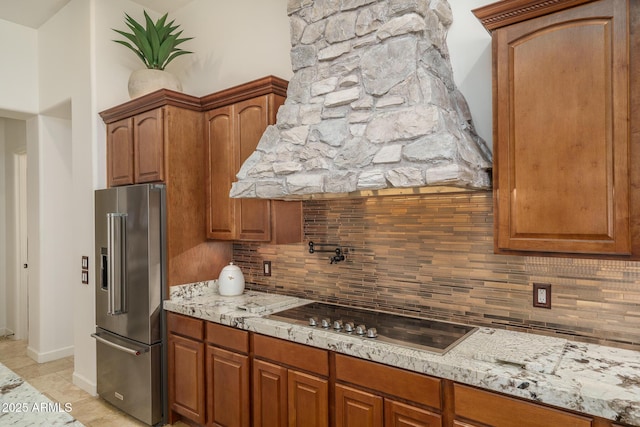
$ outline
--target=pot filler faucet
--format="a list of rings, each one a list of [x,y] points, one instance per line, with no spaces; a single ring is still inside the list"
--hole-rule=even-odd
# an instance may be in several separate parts
[[[344,251],[341,247],[337,245],[327,244],[315,244],[312,240],[309,243],[309,253],[313,254],[317,252],[332,253],[336,254],[330,258],[330,264],[334,264],[346,259],[345,255],[346,251]],[[335,246],[335,249],[318,249],[315,247],[321,247],[323,246]]]

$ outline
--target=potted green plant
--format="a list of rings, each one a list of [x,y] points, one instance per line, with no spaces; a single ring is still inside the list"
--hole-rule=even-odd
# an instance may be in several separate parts
[[[165,88],[182,91],[181,82],[173,75],[165,71],[165,66],[179,56],[193,53],[182,49],[178,46],[186,41],[193,39],[193,37],[180,38],[183,31],[177,31],[180,25],[174,25],[175,19],[167,23],[168,12],[154,23],[146,11],[144,11],[145,27],[139,23],[129,15],[125,13],[125,22],[131,32],[113,29],[117,33],[124,36],[127,40],[112,40],[123,45],[133,51],[144,64],[146,68],[134,71],[131,75],[129,81],[129,93],[132,98],[151,92],[160,88]]]

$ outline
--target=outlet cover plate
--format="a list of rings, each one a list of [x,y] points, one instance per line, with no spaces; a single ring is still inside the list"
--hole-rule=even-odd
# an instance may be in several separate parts
[[[551,307],[551,284],[545,283],[533,283],[533,307],[545,308],[550,309]]]
[[[263,261],[263,276],[271,276],[271,261]]]

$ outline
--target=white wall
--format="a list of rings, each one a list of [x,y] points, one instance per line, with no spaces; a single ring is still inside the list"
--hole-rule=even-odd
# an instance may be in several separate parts
[[[30,280],[30,297],[37,293],[37,300],[30,299],[30,330],[28,351],[31,357],[40,362],[50,361],[73,354],[73,328],[74,310],[73,285],[79,281],[79,273],[74,275],[73,267],[79,265],[79,257],[73,262],[75,257],[73,220],[74,216],[71,150],[72,146],[71,133],[71,121],[63,119],[39,116],[38,121],[38,157],[40,161],[37,180],[38,184],[37,191],[30,187],[28,192],[35,192],[41,208],[38,219],[40,232],[35,237],[29,229],[29,256],[32,257],[32,242],[37,240],[39,280],[32,285]],[[30,158],[33,151],[29,151]]]
[[[491,37],[470,10],[495,2],[492,0],[449,0],[454,17],[447,39],[456,84],[467,100],[478,134],[486,140],[489,149],[492,149],[492,86]]]
[[[33,114],[38,111],[38,87],[36,83],[38,70],[37,51],[37,31],[23,26],[0,20],[0,55],[3,65],[0,70],[0,116],[19,118],[25,118],[24,113]]]
[[[193,51],[197,54],[179,57],[166,68],[182,80],[185,92],[198,96],[204,95],[268,75],[273,75],[286,79],[291,78],[289,18],[287,14],[287,0],[242,0],[226,1],[194,0],[174,13],[176,22],[180,24],[185,36],[194,36],[194,40],[186,42],[182,45],[184,49]]]
[[[143,63],[139,60],[135,54],[128,49],[112,41],[114,39],[123,39],[123,37],[114,32],[113,28],[129,31],[125,24],[124,17],[126,12],[139,22],[143,22],[143,7],[128,0],[95,0],[94,27],[94,39],[92,48],[95,62],[96,103],[98,112],[129,100],[127,85],[131,72],[144,67]],[[153,11],[149,11],[151,17],[156,20],[157,16]]]
[[[95,322],[93,285],[81,284],[80,267],[81,256],[93,254],[93,211],[95,124],[95,100],[92,46],[93,39],[92,28],[95,8],[94,1],[73,0],[38,30],[40,71],[39,81],[40,91],[39,145],[40,153],[39,174],[41,211],[39,236],[40,240],[39,278],[40,290],[40,332],[38,354],[40,359],[71,350],[75,356],[74,382],[90,392],[95,393],[95,341],[89,336],[94,330]],[[43,298],[56,303],[45,306]],[[63,307],[66,311],[61,315],[59,310]],[[90,256],[90,269],[94,261]],[[42,336],[45,331],[49,332],[47,337]],[[56,255],[51,252],[56,247]]]

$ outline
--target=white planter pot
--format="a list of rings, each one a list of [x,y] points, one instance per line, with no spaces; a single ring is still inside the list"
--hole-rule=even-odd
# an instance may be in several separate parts
[[[172,74],[164,70],[146,69],[142,69],[132,72],[128,82],[128,88],[129,94],[132,99],[162,88],[178,91],[182,91],[182,87],[180,81]]]

